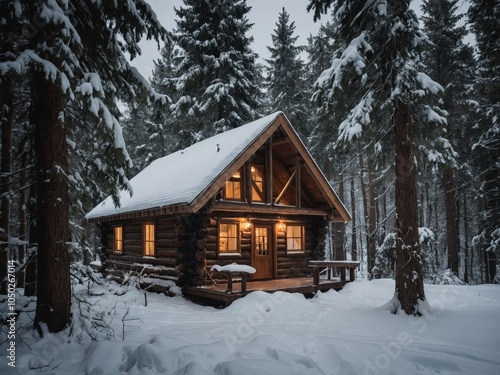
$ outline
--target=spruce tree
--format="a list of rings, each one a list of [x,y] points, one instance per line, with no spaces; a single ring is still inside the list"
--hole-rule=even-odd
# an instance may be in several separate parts
[[[304,64],[299,55],[306,47],[295,45],[299,36],[294,36],[295,28],[295,22],[290,22],[290,17],[284,7],[278,16],[278,20],[271,36],[273,45],[267,47],[272,56],[266,60],[268,67],[267,87],[271,102],[271,111],[283,111],[294,125],[300,136],[304,139],[307,131],[304,127],[306,117],[306,86]]]
[[[73,190],[69,186],[79,186],[91,193],[95,186],[104,187],[115,196],[116,204],[119,188],[129,188],[125,170],[131,163],[123,141],[121,126],[117,120],[116,97],[130,100],[139,95],[150,96],[152,101],[167,101],[164,97],[157,95],[134,68],[127,61],[125,52],[133,59],[140,51],[138,43],[142,36],[166,39],[167,35],[147,3],[141,0],[109,3],[70,0],[58,2],[54,1],[18,2],[11,13],[1,16],[9,19],[1,24],[10,26],[5,34],[12,38],[15,48],[2,55],[0,62],[0,78],[2,82],[10,76],[29,73],[36,171],[36,224],[38,248],[37,306],[34,322],[40,333],[44,322],[50,332],[62,331],[70,321],[70,299],[69,244],[71,240],[70,225],[70,201]],[[7,9],[7,1],[2,0],[1,9]]]
[[[495,0],[472,0],[468,12],[469,21],[477,43],[478,55],[478,71],[474,87],[477,99],[477,121],[475,125],[478,134],[474,140],[472,151],[475,158],[475,164],[481,180],[481,207],[480,232],[477,239],[481,244],[483,251],[487,282],[500,282],[500,249],[498,245],[500,238],[500,29],[499,25],[500,15],[500,2]]]
[[[418,231],[417,192],[416,188],[415,143],[418,136],[422,135],[422,124],[435,123],[441,125],[446,122],[432,102],[432,96],[443,89],[423,72],[425,68],[421,61],[421,47],[428,40],[419,28],[416,14],[408,8],[408,1],[351,1],[311,0],[308,9],[313,10],[317,19],[332,3],[340,37],[347,41],[346,47],[339,58],[335,59],[323,78],[323,87],[326,97],[340,96],[347,87],[355,88],[347,114],[339,129],[339,137],[348,140],[363,137],[366,128],[380,137],[392,132],[395,151],[395,190],[397,247],[396,284],[392,312],[402,311],[409,315],[418,315],[422,313],[420,304],[425,298]]]
[[[426,45],[424,56],[424,60],[428,68],[429,76],[444,87],[441,108],[447,111],[447,136],[455,150],[459,150],[461,141],[471,139],[463,136],[466,129],[471,127],[468,105],[473,74],[472,68],[473,54],[472,48],[464,44],[463,40],[467,33],[465,26],[457,26],[458,22],[462,19],[463,15],[458,14],[458,0],[441,0],[435,1],[425,0],[422,5],[424,30],[433,44]],[[442,169],[442,173],[447,229],[448,266],[455,275],[459,276],[459,240],[457,230],[457,216],[455,209],[458,193],[456,186],[457,165],[449,159]],[[468,151],[462,149],[464,154],[460,155],[459,163],[463,165],[467,162],[464,157],[468,155]]]
[[[177,69],[174,82],[179,98],[172,105],[173,114],[181,129],[177,148],[183,148],[197,141],[243,124],[255,118],[255,111],[259,104],[259,90],[257,86],[256,54],[251,51],[250,44],[253,38],[247,35],[252,26],[248,21],[247,14],[250,9],[244,0],[218,0],[208,1],[184,0],[184,6],[175,10],[177,17],[177,27],[172,37],[183,51],[178,58]]]

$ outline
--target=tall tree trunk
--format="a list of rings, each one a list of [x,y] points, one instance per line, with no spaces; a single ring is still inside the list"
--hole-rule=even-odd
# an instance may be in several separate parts
[[[418,209],[416,183],[416,173],[414,163],[413,127],[410,104],[404,103],[401,99],[397,99],[394,114],[395,147],[396,155],[396,186],[395,191],[397,244],[396,255],[397,259],[396,270],[396,283],[395,290],[402,310],[409,315],[419,315],[418,302],[425,300],[421,257],[418,230]]]
[[[358,260],[357,239],[356,210],[355,191],[354,174],[351,178],[350,200],[351,204],[351,213],[352,217],[351,226],[351,258],[354,262]]]
[[[361,188],[363,208],[363,214],[365,229],[367,245],[367,259],[366,257],[367,265],[367,271],[368,279],[371,279],[372,275],[372,271],[373,265],[369,250],[370,239],[369,237],[370,233],[369,224],[369,213],[366,186],[364,179],[364,159],[361,151],[359,151],[360,175]]]
[[[345,223],[334,223],[335,237],[335,260],[345,260],[344,246],[345,230]],[[344,189],[343,172],[340,173],[339,189],[338,190],[339,198],[342,202],[344,199]]]
[[[368,168],[369,208],[368,227],[367,225],[368,235],[368,248],[367,253],[373,270],[375,264],[377,239],[376,232],[376,219],[375,190],[373,178],[373,164],[372,160],[368,160]]]
[[[2,96],[2,107],[0,111],[1,137],[2,146],[1,155],[0,200],[0,294],[7,294],[7,284],[6,280],[7,272],[7,264],[9,256],[10,209],[11,191],[12,135],[13,111],[13,96],[11,79],[7,77],[3,77],[0,81],[0,92]]]
[[[68,242],[70,238],[68,214],[68,188],[66,176],[68,169],[68,155],[64,122],[63,101],[63,94],[57,84],[48,80],[42,72],[34,71],[33,76],[33,103],[35,116],[34,143],[36,163],[37,207],[38,266],[37,283],[37,304],[34,325],[40,331],[40,323],[46,323],[50,332],[58,332],[64,329],[70,321],[70,284]]]
[[[448,266],[455,275],[459,276],[459,266],[458,241],[456,222],[455,203],[454,180],[454,175],[452,167],[447,165],[445,166],[443,174],[444,182],[445,204],[446,212],[448,255]]]
[[[483,184],[484,194],[483,192],[484,208],[482,214],[481,227],[484,232],[483,250],[484,254],[486,271],[486,283],[492,283],[496,277],[497,261],[496,252],[491,250],[491,245],[493,238],[493,232],[499,228],[500,228],[500,214],[498,216],[500,204],[500,170],[497,165],[498,155],[497,156],[497,160],[492,160],[489,167],[484,175],[484,180]]]
[[[469,233],[468,220],[467,195],[466,190],[463,193],[463,222],[464,244],[464,253],[465,257],[464,262],[465,269],[464,274],[464,281],[469,284],[469,275],[471,280],[474,280],[473,261],[473,251],[470,251],[470,260],[469,257],[469,236],[468,238]]]

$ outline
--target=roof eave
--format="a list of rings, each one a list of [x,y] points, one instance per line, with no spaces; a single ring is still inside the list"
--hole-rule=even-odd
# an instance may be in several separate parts
[[[121,221],[129,219],[136,219],[141,218],[145,219],[150,219],[153,217],[176,214],[185,214],[194,213],[190,205],[186,203],[180,203],[182,204],[170,205],[172,206],[155,207],[146,209],[113,214],[95,217],[87,218],[87,222],[98,224],[106,222]]]

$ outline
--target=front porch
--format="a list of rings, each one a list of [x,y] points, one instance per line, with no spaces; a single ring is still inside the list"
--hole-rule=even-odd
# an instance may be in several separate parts
[[[195,301],[212,305],[221,305],[225,307],[229,306],[235,300],[241,298],[254,291],[264,291],[270,293],[281,291],[292,293],[301,293],[307,296],[311,296],[318,291],[326,291],[331,289],[340,290],[349,280],[342,281],[341,278],[320,279],[318,284],[315,284],[313,277],[302,278],[280,279],[260,281],[252,281],[246,282],[246,291],[242,291],[242,283],[233,283],[232,291],[228,293],[228,284],[220,284],[194,287],[190,286],[183,287],[182,291],[184,296],[189,298]]]

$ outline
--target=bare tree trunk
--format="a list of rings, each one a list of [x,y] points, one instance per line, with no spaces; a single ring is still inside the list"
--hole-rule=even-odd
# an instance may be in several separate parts
[[[413,126],[412,121],[411,106],[397,98],[394,114],[395,144],[396,158],[396,189],[395,193],[396,209],[397,252],[396,277],[396,285],[395,290],[402,310],[409,315],[420,315],[418,303],[425,300],[421,257],[418,230],[418,210],[416,184],[416,173],[414,163]]]
[[[366,186],[364,179],[364,159],[360,150],[359,152],[359,159],[360,167],[361,175],[360,173],[361,188],[363,208],[363,214],[366,235],[367,249],[367,275],[370,280],[372,276],[372,272],[373,264],[369,249],[370,242],[369,213]]]
[[[6,76],[0,82],[0,92],[2,96],[2,107],[0,110],[1,138],[2,146],[1,155],[0,202],[0,294],[7,294],[7,284],[6,280],[7,272],[7,264],[9,256],[10,208],[11,192],[12,134],[13,112],[13,97],[11,80]]]
[[[463,227],[464,237],[464,251],[465,255],[464,264],[465,265],[464,280],[467,283],[469,283],[469,274],[471,280],[474,280],[473,261],[474,257],[473,256],[473,251],[470,251],[470,260],[469,257],[469,240],[468,233],[469,235],[468,219],[467,196],[466,190],[463,193],[463,223],[464,229]],[[470,268],[469,267],[470,264]],[[470,269],[470,273],[469,270]]]
[[[68,212],[68,187],[66,177],[68,170],[68,156],[63,106],[63,94],[56,83],[48,81],[42,72],[34,71],[33,76],[33,103],[35,116],[34,143],[36,157],[37,205],[38,266],[37,285],[37,305],[34,325],[41,332],[40,323],[46,323],[50,332],[58,332],[64,329],[70,321],[70,284],[68,242],[70,238]]]
[[[355,193],[354,174],[351,178],[350,200],[351,202],[352,228],[351,235],[351,258],[354,262],[358,260],[357,240],[357,236],[356,231],[357,231],[356,218],[356,208]]]
[[[456,221],[455,204],[454,179],[453,170],[451,166],[445,166],[443,174],[444,182],[445,204],[446,209],[447,227],[448,260],[448,266],[455,275],[459,276],[459,259],[458,250]]]
[[[344,246],[345,232],[345,223],[334,223],[333,225],[335,233],[335,260],[345,260]],[[339,189],[338,190],[339,198],[342,202],[344,199],[344,188],[343,173],[340,173]]]
[[[376,220],[375,191],[374,183],[373,178],[373,162],[370,160],[368,160],[368,173],[369,195],[369,213],[367,231],[368,229],[368,248],[367,252],[373,270],[374,264],[375,266],[376,250],[377,237],[376,234]]]

